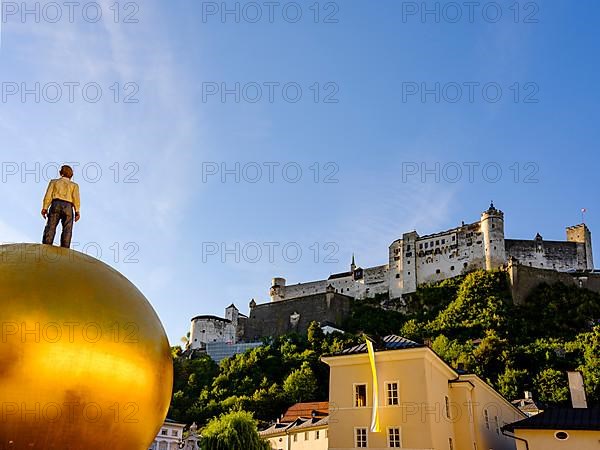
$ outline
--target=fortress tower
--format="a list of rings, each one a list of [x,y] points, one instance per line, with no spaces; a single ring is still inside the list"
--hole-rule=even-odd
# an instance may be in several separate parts
[[[271,301],[275,302],[285,299],[286,279],[281,277],[277,277],[272,279],[272,284],[270,289],[270,293]]]
[[[580,262],[580,269],[585,270],[592,270],[594,269],[592,248],[591,233],[588,227],[584,223],[566,228],[567,241],[571,242],[575,242],[582,245],[579,246],[578,253],[578,259]]]
[[[503,266],[506,261],[505,241],[504,232],[504,216],[503,212],[495,208],[492,201],[489,209],[482,213],[480,222],[483,235],[484,252],[485,260],[485,270],[491,270],[496,269]]]

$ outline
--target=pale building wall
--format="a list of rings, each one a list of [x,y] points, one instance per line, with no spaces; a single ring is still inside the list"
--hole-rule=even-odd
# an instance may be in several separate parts
[[[192,319],[190,332],[189,345],[191,349],[203,348],[206,343],[213,342],[236,343],[236,326],[228,320],[200,316],[202,317]]]
[[[445,450],[449,448],[451,438],[454,450],[473,449],[475,443],[478,449],[515,450],[515,442],[487,427],[483,420],[483,409],[488,409],[493,425],[497,415],[499,427],[511,421],[523,419],[524,415],[492,389],[475,376],[459,376],[428,348],[376,352],[376,360],[379,385],[380,417],[381,433],[370,432],[373,388],[371,369],[367,354],[328,357],[322,358],[330,367],[330,400],[332,421],[329,426],[330,450],[355,449],[355,428],[368,428],[368,448],[382,449],[388,447],[388,428],[400,428],[402,448]],[[367,407],[354,407],[354,388],[356,384],[367,384]],[[387,406],[387,383],[397,382],[399,387],[399,405]]]
[[[477,442],[477,448],[500,450],[515,450],[515,444],[514,440],[502,434],[501,428],[505,425],[521,420],[526,416],[502,397],[488,385],[475,375],[462,375],[461,380],[468,381],[474,385],[474,389],[471,392],[472,408],[474,419],[475,431]]]
[[[305,430],[292,430],[287,434],[279,434],[274,436],[270,436],[266,439],[273,450],[328,450],[329,446],[328,435],[328,431],[327,427],[321,427],[319,428],[312,428]],[[317,440],[317,430],[319,433],[319,437]]]
[[[183,436],[184,424],[173,423],[165,422],[161,428],[156,438],[149,448],[151,450],[179,450],[178,443]]]
[[[562,430],[525,430],[517,429],[514,434],[519,438],[526,439],[529,444],[529,450],[597,450],[600,446],[600,431],[584,431],[572,430],[574,431],[563,430],[569,434],[568,440],[557,440],[554,435],[556,431],[564,431]],[[525,443],[517,441],[517,450],[526,450]]]

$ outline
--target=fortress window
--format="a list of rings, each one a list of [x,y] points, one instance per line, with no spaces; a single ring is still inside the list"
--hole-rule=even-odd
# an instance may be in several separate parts
[[[400,278],[400,274],[396,274],[396,278],[399,279]]]
[[[496,228],[495,227],[495,224],[492,224],[492,229]]]
[[[456,239],[456,237],[454,236],[452,236],[452,241],[455,241]]]
[[[425,244],[425,248],[428,248],[428,244],[430,243],[426,242]]]
[[[451,266],[450,270],[453,271],[455,270],[455,266]]]
[[[436,274],[440,274],[441,273],[440,269],[436,269]]]
[[[412,274],[410,273],[412,272],[408,272],[408,275]]]
[[[445,239],[442,239],[441,241],[443,246],[445,243]]]
[[[406,250],[409,251],[410,251],[410,245],[407,245],[407,246]]]
[[[436,246],[439,245],[439,240],[436,240],[435,243]]]
[[[412,262],[409,260],[408,259],[407,264],[410,264]]]
[[[466,262],[463,264],[464,268],[467,268],[468,267],[468,263]]]

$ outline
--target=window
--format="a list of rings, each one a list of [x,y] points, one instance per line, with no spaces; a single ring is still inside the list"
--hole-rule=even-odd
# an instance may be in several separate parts
[[[439,240],[436,240],[435,243],[436,246],[439,245]]]
[[[297,442],[298,440],[298,434],[296,433],[297,434],[293,434],[293,442]]]
[[[436,274],[440,274],[441,273],[440,269],[436,269]]]
[[[419,244],[419,248],[422,249],[423,249],[423,244],[421,244],[423,243]]]
[[[398,382],[388,382],[390,383],[386,383],[386,391],[387,405],[390,406],[394,406],[399,404]]]
[[[449,438],[449,450],[454,450],[453,439],[451,438]]]
[[[489,417],[487,409],[485,409],[484,412],[484,416],[485,424],[487,429],[490,429],[489,421]]]
[[[555,433],[555,438],[558,440],[567,440],[569,437],[568,433],[567,433],[563,431],[559,431]]]
[[[354,401],[355,407],[366,407],[367,405],[367,388],[366,384],[358,384],[354,386],[355,390],[355,403]]]
[[[500,434],[500,428],[498,416],[495,416],[495,420],[496,432],[499,436]]]
[[[173,436],[177,437],[178,435],[178,431],[176,430],[172,430],[172,436]]]
[[[166,429],[162,429],[161,431],[161,435],[164,436],[168,436],[168,430]]]
[[[453,271],[455,270],[455,266],[451,266],[450,270]]]
[[[368,441],[367,438],[367,429],[365,428],[356,428],[355,431],[355,443],[357,448],[367,448]]]
[[[400,428],[388,428],[388,446],[391,448],[401,448]]]
[[[318,430],[316,431],[315,432],[315,439],[318,439],[316,440],[320,439],[320,431]]]
[[[450,419],[451,417],[450,404],[448,396],[445,396],[445,413],[447,418]]]
[[[396,274],[396,278],[399,279],[400,278],[400,274]]]
[[[309,432],[305,432],[304,434],[304,438],[305,442],[307,440],[309,440]]]

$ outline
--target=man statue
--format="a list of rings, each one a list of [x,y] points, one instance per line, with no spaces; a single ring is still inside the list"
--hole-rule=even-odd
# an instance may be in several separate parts
[[[80,218],[80,203],[79,186],[72,181],[73,175],[73,169],[67,165],[63,165],[60,170],[60,174],[61,178],[50,181],[44,198],[41,214],[47,221],[43,236],[43,244],[53,245],[56,230],[59,220],[62,226],[61,241],[61,247],[69,248],[71,243],[73,222],[77,222]]]

